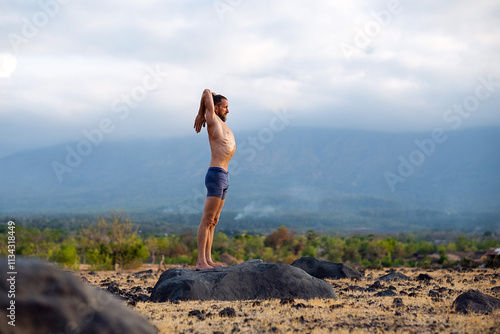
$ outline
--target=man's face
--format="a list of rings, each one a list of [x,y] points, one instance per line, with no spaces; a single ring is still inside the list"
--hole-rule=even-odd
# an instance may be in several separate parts
[[[215,106],[215,111],[221,120],[225,122],[227,117],[228,112],[229,114],[228,106],[228,102],[226,99],[222,99],[218,106]]]

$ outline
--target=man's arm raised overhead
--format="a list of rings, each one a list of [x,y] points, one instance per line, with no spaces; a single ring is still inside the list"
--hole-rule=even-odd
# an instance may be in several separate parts
[[[198,134],[203,126],[204,128],[206,123],[211,126],[215,121],[215,110],[213,98],[213,94],[208,88],[203,91],[202,97],[200,102],[200,106],[198,114],[195,120],[194,128]]]

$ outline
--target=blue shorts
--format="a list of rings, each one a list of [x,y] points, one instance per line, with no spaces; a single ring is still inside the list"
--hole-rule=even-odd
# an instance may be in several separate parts
[[[207,188],[207,197],[217,197],[223,199],[225,199],[228,187],[229,186],[228,181],[228,172],[222,168],[218,167],[210,167],[207,172],[205,180],[205,184]]]

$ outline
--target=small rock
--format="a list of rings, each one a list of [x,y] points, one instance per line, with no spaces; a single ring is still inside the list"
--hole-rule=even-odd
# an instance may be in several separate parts
[[[188,315],[189,316],[197,317],[200,320],[205,320],[206,318],[206,317],[203,313],[202,311],[198,310],[193,310],[189,312]]]
[[[436,278],[430,275],[426,274],[420,274],[417,278],[417,280],[426,281],[433,280],[437,279]]]
[[[431,297],[440,297],[440,293],[436,290],[430,290],[428,294]]]
[[[219,312],[219,315],[222,317],[235,317],[236,315],[235,309],[228,307]]]
[[[307,308],[308,307],[304,304],[302,303],[300,303],[296,305],[291,306],[294,308],[297,309],[303,308]]]
[[[404,305],[404,304],[401,298],[397,297],[395,299],[394,297],[393,303],[393,307],[403,307]]]
[[[282,300],[281,298],[280,305],[285,305],[289,304],[291,305],[295,304],[295,302],[293,298],[283,298]]]
[[[392,272],[388,274],[380,277],[379,276],[378,280],[386,281],[387,282],[395,280],[409,280],[411,279],[407,276],[398,272]]]
[[[380,297],[393,296],[397,296],[397,294],[392,290],[383,290],[385,291],[381,291],[375,294],[376,297]]]
[[[375,281],[371,286],[370,284],[369,288],[374,289],[382,289],[384,288],[380,282],[381,281]]]
[[[344,304],[333,304],[335,305],[331,305],[330,308],[332,310],[340,308],[342,308],[346,305]]]
[[[291,265],[302,269],[312,276],[320,279],[327,278],[333,279],[350,278],[354,277],[359,278],[363,277],[363,274],[357,270],[350,267],[344,264],[340,263],[335,263],[327,261],[321,260],[311,257],[303,257],[294,261]]]
[[[357,291],[364,292],[365,290],[365,288],[358,286],[347,286],[349,287],[342,289],[345,291]]]
[[[149,274],[153,274],[153,270],[151,269],[147,270],[134,273],[133,275],[137,276]]]
[[[135,293],[142,292],[142,287],[138,286],[134,286],[136,287],[131,288],[131,292]]]

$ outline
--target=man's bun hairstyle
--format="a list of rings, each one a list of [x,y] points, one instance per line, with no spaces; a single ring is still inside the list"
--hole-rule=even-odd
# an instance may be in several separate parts
[[[227,100],[227,98],[219,94],[214,94],[216,95],[213,95],[214,106],[216,106],[220,104],[223,99]]]

